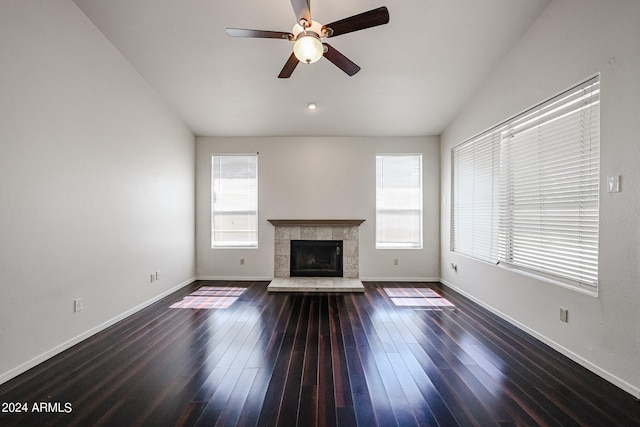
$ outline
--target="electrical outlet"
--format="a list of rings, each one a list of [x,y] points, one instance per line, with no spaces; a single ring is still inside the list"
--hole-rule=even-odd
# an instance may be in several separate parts
[[[78,312],[82,311],[83,307],[83,302],[82,298],[78,298],[74,300],[74,312]]]
[[[240,258],[240,265],[245,265],[245,260],[244,258]]]
[[[457,264],[451,263],[451,267],[456,273],[457,271]]]
[[[568,310],[564,308],[560,308],[560,321],[564,322],[568,322]]]
[[[394,264],[395,266],[399,265],[398,259],[394,259]]]
[[[150,281],[152,284],[155,280],[155,273],[151,273],[150,276]]]

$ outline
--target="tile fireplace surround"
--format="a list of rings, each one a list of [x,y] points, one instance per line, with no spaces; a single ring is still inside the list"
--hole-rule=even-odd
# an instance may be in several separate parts
[[[325,219],[321,220],[305,219],[290,220],[280,219],[270,219],[269,222],[275,226],[275,265],[274,278],[290,278],[290,240],[343,240],[343,278],[359,278],[359,226],[365,221],[361,219]]]

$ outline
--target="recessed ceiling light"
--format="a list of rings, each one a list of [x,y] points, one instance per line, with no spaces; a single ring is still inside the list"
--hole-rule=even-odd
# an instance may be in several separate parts
[[[317,103],[313,102],[309,102],[307,106],[307,107],[309,110],[313,110],[317,109]]]

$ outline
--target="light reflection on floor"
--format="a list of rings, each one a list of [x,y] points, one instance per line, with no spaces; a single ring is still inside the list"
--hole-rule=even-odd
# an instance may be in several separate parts
[[[385,292],[390,298],[394,305],[401,307],[414,307],[422,309],[427,309],[438,310],[444,307],[454,307],[456,306],[431,289],[429,288],[383,288]]]
[[[186,296],[179,302],[173,304],[169,308],[207,309],[225,309],[232,305],[246,289],[241,287],[217,287],[203,286]]]

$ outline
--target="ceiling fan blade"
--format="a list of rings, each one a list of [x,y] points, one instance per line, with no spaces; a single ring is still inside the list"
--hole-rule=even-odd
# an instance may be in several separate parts
[[[296,56],[292,53],[278,76],[278,78],[289,78],[292,74],[299,62],[299,61]]]
[[[298,23],[303,19],[307,21],[310,26],[312,22],[310,14],[310,0],[290,0]]]
[[[360,67],[354,63],[345,56],[335,49],[326,43],[322,43],[326,48],[323,56],[350,76],[355,75],[359,70],[360,72]]]
[[[261,30],[243,29],[233,28],[227,28],[226,31],[227,34],[232,37],[239,37],[262,38],[271,38],[289,40],[293,38],[293,34],[286,32],[271,31]]]
[[[332,30],[327,37],[332,37],[356,31],[389,23],[389,15],[388,10],[385,6],[375,9],[356,15],[325,25],[323,28],[329,28]]]

